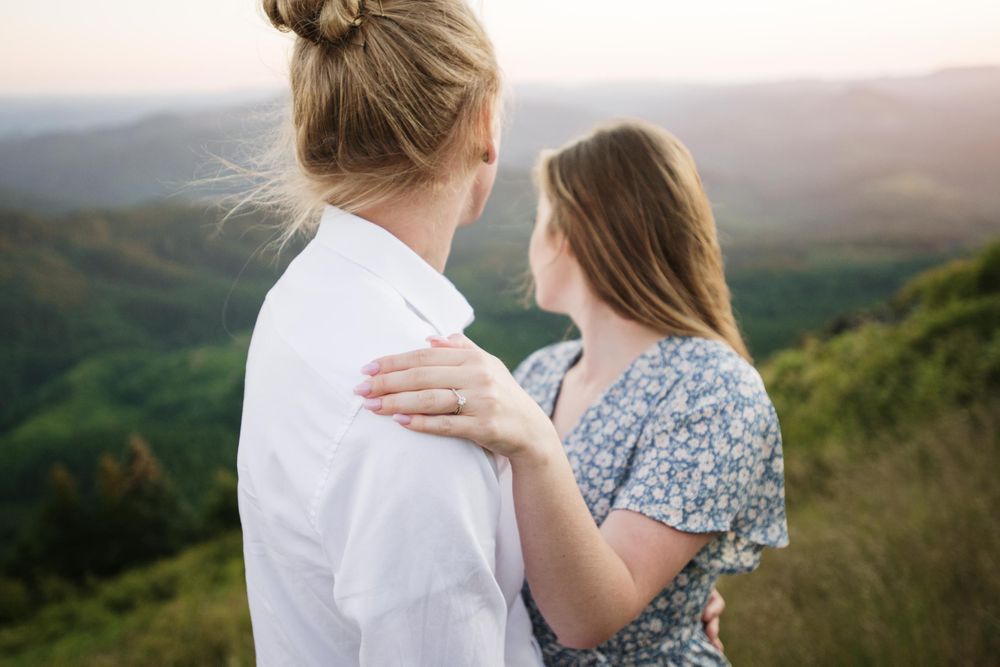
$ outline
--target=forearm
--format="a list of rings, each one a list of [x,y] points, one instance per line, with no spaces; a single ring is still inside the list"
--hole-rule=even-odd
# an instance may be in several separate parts
[[[533,597],[546,620],[563,644],[572,647],[584,647],[602,642],[632,620],[640,610],[635,582],[625,563],[603,537],[581,495],[570,464],[553,429],[551,440],[539,448],[539,454],[519,460],[512,459],[514,499],[527,577]]]
[[[510,460],[513,471],[513,493],[527,576],[533,596],[546,620],[564,645],[583,649],[601,644],[638,616],[716,534],[690,533],[675,529],[658,510],[644,511],[646,502],[622,502],[596,525],[580,492],[570,464],[549,415],[521,388],[500,361],[463,339],[439,349],[423,350],[382,358],[375,364],[382,374],[363,387],[369,397],[379,397],[369,409],[391,416],[412,431],[468,439]],[[463,414],[456,414],[456,391],[468,399],[469,407]],[[652,482],[672,489],[672,481],[660,475]],[[670,462],[669,452],[654,453]],[[684,461],[677,469],[686,470],[690,461]],[[664,423],[669,427],[675,422],[668,418]]]

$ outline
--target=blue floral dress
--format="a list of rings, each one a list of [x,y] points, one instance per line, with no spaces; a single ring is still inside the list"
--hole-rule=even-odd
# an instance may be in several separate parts
[[[585,412],[563,443],[585,501],[598,525],[615,509],[633,510],[687,533],[719,532],[631,624],[593,651],[563,648],[540,614],[526,582],[523,593],[547,665],[728,665],[728,661],[706,640],[700,617],[719,575],[749,572],[758,566],[764,548],[788,545],[784,500],[783,465],[780,428],[775,411],[757,371],[726,344],[705,338],[665,337],[641,354]],[[551,417],[564,374],[583,355],[580,339],[551,345],[528,356],[513,373],[518,382]]]

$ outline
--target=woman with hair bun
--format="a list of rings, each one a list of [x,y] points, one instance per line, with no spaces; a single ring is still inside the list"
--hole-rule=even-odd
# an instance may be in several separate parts
[[[352,389],[360,379],[358,360],[418,345],[429,335],[461,331],[472,319],[472,307],[442,274],[456,228],[478,219],[495,180],[500,137],[501,78],[491,42],[464,0],[263,0],[264,11],[276,28],[297,34],[290,67],[292,131],[296,165],[263,172],[270,180],[249,198],[251,203],[286,204],[280,237],[314,236],[266,296],[254,329],[248,359],[238,457],[238,490],[248,594],[258,665],[540,665],[541,659],[521,593],[523,569],[508,480],[485,452],[463,440],[410,433],[366,411]]]
[[[514,509],[512,466],[462,437],[432,435],[403,427],[371,410],[371,364],[358,373],[361,361],[424,345],[427,338],[460,332],[473,320],[472,308],[443,274],[456,229],[478,220],[495,181],[501,137],[501,77],[492,44],[465,0],[263,0],[264,12],[276,28],[296,34],[290,69],[293,165],[277,164],[260,172],[267,179],[243,203],[282,208],[281,242],[300,235],[313,237],[266,296],[254,329],[248,357],[238,456],[238,492],[248,596],[259,665],[541,665],[544,660],[523,595],[524,564]],[[714,634],[720,605],[714,605],[707,619]]]

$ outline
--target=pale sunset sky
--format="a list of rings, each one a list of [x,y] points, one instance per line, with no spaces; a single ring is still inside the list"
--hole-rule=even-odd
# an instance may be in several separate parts
[[[821,3],[798,0],[690,0],[678,3],[672,0],[473,0],[497,45],[502,65],[511,81],[575,83],[612,80],[654,80],[680,82],[744,82],[799,78],[844,78],[915,74],[956,66],[1000,64],[1000,2],[994,0],[848,0]],[[270,28],[256,0],[172,0],[161,2],[133,0],[17,2],[6,8],[0,51],[0,95],[45,94],[163,94],[282,87],[285,83],[285,65],[291,39]]]

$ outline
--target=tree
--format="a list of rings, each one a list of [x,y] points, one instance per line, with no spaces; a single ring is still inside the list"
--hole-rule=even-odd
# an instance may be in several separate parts
[[[11,571],[23,578],[33,578],[40,573],[53,572],[71,579],[79,579],[85,574],[87,566],[86,552],[88,543],[86,509],[81,502],[75,479],[65,466],[58,464],[52,467],[49,474],[47,492],[32,524],[22,535],[15,550]]]
[[[98,505],[93,534],[101,536],[94,564],[94,573],[101,575],[112,574],[128,566],[172,553],[180,546],[185,520],[176,491],[144,438],[134,432],[129,438],[125,465],[121,466],[109,456],[103,456],[99,465],[97,484]]]

